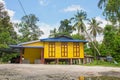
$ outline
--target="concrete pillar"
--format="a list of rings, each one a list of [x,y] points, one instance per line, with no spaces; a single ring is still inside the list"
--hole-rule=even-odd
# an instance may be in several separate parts
[[[56,64],[59,64],[59,59],[56,59]]]
[[[72,57],[70,60],[70,65],[72,65]]]
[[[80,58],[79,60],[78,58],[78,64],[81,64],[82,63]]]

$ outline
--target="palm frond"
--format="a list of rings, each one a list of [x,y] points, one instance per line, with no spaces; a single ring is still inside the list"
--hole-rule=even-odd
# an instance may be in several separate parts
[[[98,5],[99,8],[102,9],[102,7],[106,6],[106,4],[108,0],[99,0]]]

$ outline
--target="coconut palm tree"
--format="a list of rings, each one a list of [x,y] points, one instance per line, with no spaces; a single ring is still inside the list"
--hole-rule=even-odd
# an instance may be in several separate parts
[[[77,11],[77,13],[73,18],[73,19],[75,22],[74,26],[72,27],[76,28],[78,34],[80,35],[84,32],[85,28],[85,25],[83,21],[86,20],[87,20],[87,16],[86,12],[81,10],[82,11]]]
[[[101,22],[97,22],[95,18],[93,18],[90,20],[89,21],[88,25],[89,23],[89,29],[87,30],[89,30],[91,35],[93,36],[93,40],[96,41],[96,36],[101,33],[103,32],[103,30],[100,26]]]
[[[100,56],[100,53],[96,46],[95,45],[92,41],[92,40],[90,36],[86,30],[86,28],[84,22],[84,21],[89,19],[87,19],[87,15],[86,12],[81,10],[82,11],[77,11],[77,14],[75,15],[76,16],[70,19],[75,21],[74,27],[78,30],[78,33],[80,36],[82,32],[85,32],[86,35],[89,39],[94,47]]]

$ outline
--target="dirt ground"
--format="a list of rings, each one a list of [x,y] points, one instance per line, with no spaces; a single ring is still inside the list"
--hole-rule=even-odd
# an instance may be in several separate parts
[[[96,66],[92,67],[88,66],[72,65],[51,65],[35,64],[0,64],[0,80],[79,80],[78,78],[81,76],[109,76],[120,77],[120,68],[114,67],[102,67]]]

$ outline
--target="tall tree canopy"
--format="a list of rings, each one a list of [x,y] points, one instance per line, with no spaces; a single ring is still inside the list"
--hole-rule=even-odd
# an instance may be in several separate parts
[[[59,32],[59,34],[64,35],[70,35],[73,31],[71,23],[71,21],[67,19],[64,19],[66,20],[62,20],[60,23],[60,26],[58,30]]]
[[[23,16],[21,20],[21,23],[19,25],[19,31],[21,34],[20,38],[22,42],[34,40],[40,39],[38,38],[43,34],[43,30],[42,32],[37,24],[38,20],[39,21],[37,17],[33,14],[31,14],[29,15]]]
[[[13,54],[9,55],[11,54],[7,54],[9,53],[13,53],[6,48],[8,48],[10,44],[16,44],[17,42],[16,43],[17,36],[16,31],[15,33],[14,28],[12,22],[11,23],[10,18],[6,10],[5,9],[4,4],[0,2],[0,62],[3,61],[7,61],[12,58]]]
[[[14,30],[13,25],[10,21],[10,17],[9,17],[7,12],[4,7],[4,4],[0,2],[0,48],[4,48],[8,47],[8,45],[17,43],[16,42],[16,40],[15,40],[17,37],[16,32]]]
[[[120,30],[120,0],[100,0],[98,4],[98,6],[101,10],[103,8],[104,9],[103,13],[107,18],[108,19],[112,22],[113,22],[113,24],[119,23],[119,32]]]
[[[106,25],[104,29],[104,37],[103,41],[101,45],[101,52],[103,55],[107,55],[109,54],[113,57],[115,57],[113,58],[117,61],[120,61],[120,36],[116,34],[118,33],[115,31],[117,31],[116,27],[115,27],[112,25]]]
[[[104,29],[104,38],[102,43],[100,47],[101,47],[101,53],[106,55],[107,54],[111,54],[111,56],[113,56],[115,60],[120,61],[120,0],[99,0],[98,6],[99,8],[104,10],[103,13],[104,16],[106,16],[107,20],[111,21],[113,24],[114,25],[106,25]]]

